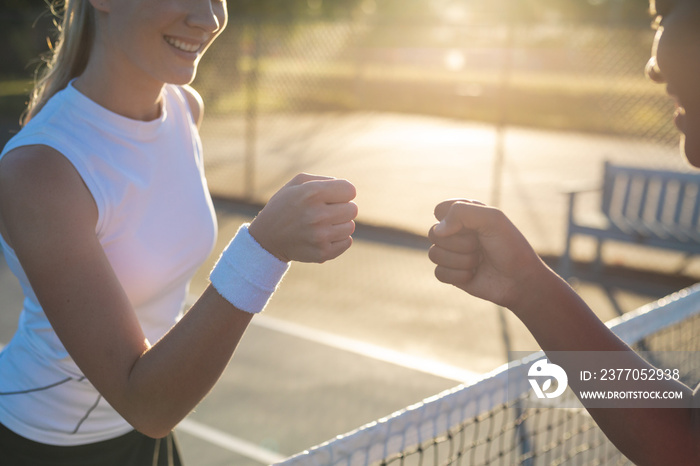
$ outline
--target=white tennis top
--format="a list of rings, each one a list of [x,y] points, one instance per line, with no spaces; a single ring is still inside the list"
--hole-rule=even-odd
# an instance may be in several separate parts
[[[51,99],[46,105],[5,147],[0,156],[19,146],[42,144],[58,150],[73,164],[94,197],[99,213],[96,232],[109,260],[133,306],[149,341],[155,342],[174,324],[182,313],[191,277],[213,249],[216,233],[216,221],[203,170],[201,142],[183,89],[167,84],[163,91],[163,106],[160,118],[145,123],[123,117],[99,106],[70,85]],[[25,297],[16,334],[0,354],[0,422],[18,434],[35,441],[56,445],[75,445],[95,442],[119,436],[133,429],[108,404],[78,369],[52,329],[12,249],[0,238],[8,265],[19,281]]]

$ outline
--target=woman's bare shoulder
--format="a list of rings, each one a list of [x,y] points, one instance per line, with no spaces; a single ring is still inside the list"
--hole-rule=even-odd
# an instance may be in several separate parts
[[[33,222],[38,217],[50,218],[59,215],[70,215],[74,220],[88,222],[95,226],[97,219],[97,207],[89,190],[70,161],[55,149],[45,145],[28,145],[9,150],[0,161],[0,225],[6,236],[11,224],[20,229],[25,222]]]
[[[0,189],[5,189],[9,186],[22,192],[26,190],[35,190],[40,187],[45,189],[62,187],[69,188],[77,182],[84,186],[78,173],[72,164],[61,152],[47,145],[37,144],[33,145],[21,146],[8,151],[0,160]]]

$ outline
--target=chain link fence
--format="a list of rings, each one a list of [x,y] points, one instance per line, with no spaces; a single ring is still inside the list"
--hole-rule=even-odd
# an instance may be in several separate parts
[[[360,220],[421,233],[432,223],[432,206],[444,197],[478,198],[510,210],[541,251],[557,253],[563,243],[564,200],[559,192],[577,184],[599,182],[603,160],[686,169],[678,153],[678,134],[671,121],[673,106],[663,86],[655,85],[643,76],[654,33],[649,27],[558,22],[527,24],[408,21],[387,21],[367,16],[341,20],[308,19],[251,21],[234,19],[203,61],[195,84],[207,103],[207,117],[202,130],[210,187],[217,196],[263,202],[297,172],[304,171],[347,177],[359,186],[361,205]]]

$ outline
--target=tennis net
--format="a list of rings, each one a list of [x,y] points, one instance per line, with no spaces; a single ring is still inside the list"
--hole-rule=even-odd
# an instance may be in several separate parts
[[[609,441],[569,389],[562,397],[563,408],[536,406],[525,401],[532,395],[526,383],[515,394],[509,380],[526,379],[529,363],[545,356],[539,352],[495,370],[476,383],[458,386],[291,457],[279,464],[284,466],[439,465],[595,465],[632,465]],[[689,355],[680,361],[674,356],[673,367],[680,370],[682,382],[694,387],[700,380],[699,358],[691,355],[700,349],[700,284],[623,315],[607,324],[615,333],[636,350],[662,355],[650,363],[664,369],[663,353]]]

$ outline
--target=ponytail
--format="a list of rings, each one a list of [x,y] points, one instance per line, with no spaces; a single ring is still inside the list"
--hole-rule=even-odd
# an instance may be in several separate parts
[[[49,6],[51,12],[55,17],[58,36],[48,54],[42,58],[44,65],[37,71],[36,82],[26,109],[22,116],[20,123],[24,125],[35,116],[52,96],[67,86],[70,80],[80,75],[85,69],[88,61],[94,38],[95,28],[94,9],[87,0],[54,0]]]

